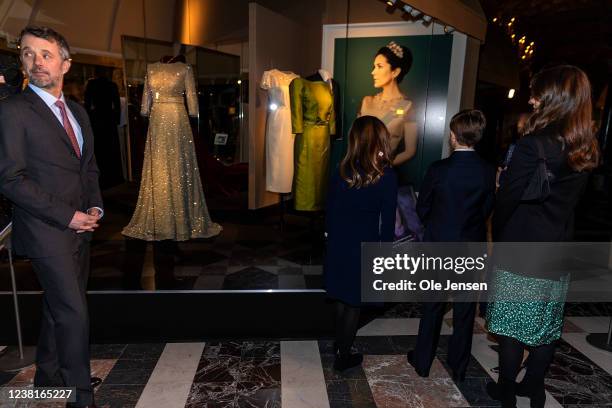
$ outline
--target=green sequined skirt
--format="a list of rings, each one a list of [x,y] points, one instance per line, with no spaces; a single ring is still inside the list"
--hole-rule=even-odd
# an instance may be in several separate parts
[[[514,338],[527,345],[534,346],[549,344],[561,337],[563,323],[564,305],[569,283],[569,275],[557,280],[542,279],[518,275],[504,270],[496,269],[493,278],[493,292],[492,299],[487,308],[487,328],[490,332]]]

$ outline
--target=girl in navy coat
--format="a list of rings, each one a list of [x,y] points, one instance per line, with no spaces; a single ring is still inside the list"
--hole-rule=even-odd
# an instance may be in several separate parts
[[[351,348],[356,334],[360,311],[361,299],[360,280],[361,264],[361,242],[392,242],[394,238],[394,229],[397,195],[397,179],[392,167],[392,160],[388,132],[383,122],[372,116],[362,116],[355,120],[349,133],[349,143],[347,153],[332,177],[328,194],[326,221],[326,231],[328,236],[327,253],[325,264],[325,282],[328,295],[336,300],[336,340],[335,347],[336,357],[334,368],[341,371],[361,364],[363,358],[361,354],[351,354]]]

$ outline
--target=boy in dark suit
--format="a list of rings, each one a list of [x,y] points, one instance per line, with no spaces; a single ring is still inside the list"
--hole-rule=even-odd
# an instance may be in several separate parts
[[[486,242],[486,223],[493,208],[495,189],[495,168],[487,163],[474,151],[474,147],[481,138],[486,124],[484,115],[479,110],[464,110],[453,116],[450,125],[450,144],[452,153],[448,158],[435,162],[430,166],[421,187],[417,204],[417,212],[425,228],[424,242]],[[423,304],[423,315],[420,322],[416,349],[408,353],[408,360],[420,376],[427,377],[435,355],[445,308],[445,302],[430,302]],[[448,361],[455,381],[463,381],[471,352],[472,335],[475,312],[475,303],[453,303],[453,335],[449,342]]]

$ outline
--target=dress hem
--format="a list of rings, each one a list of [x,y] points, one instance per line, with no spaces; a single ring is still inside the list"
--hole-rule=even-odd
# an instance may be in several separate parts
[[[193,239],[200,239],[211,238],[219,235],[223,230],[223,229],[220,225],[217,230],[217,228],[213,231],[208,231],[207,233],[197,234],[181,235],[177,236],[176,234],[172,235],[167,235],[155,236],[148,234],[141,234],[139,233],[126,231],[125,228],[122,232],[122,235],[126,236],[131,238],[138,239],[150,242],[155,241],[169,240],[178,241],[187,241]]]

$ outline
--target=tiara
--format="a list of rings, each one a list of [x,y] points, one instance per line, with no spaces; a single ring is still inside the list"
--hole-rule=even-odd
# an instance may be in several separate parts
[[[391,41],[386,47],[392,51],[399,59],[403,58],[404,54],[404,52],[401,46],[400,46],[393,41]]]

